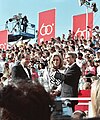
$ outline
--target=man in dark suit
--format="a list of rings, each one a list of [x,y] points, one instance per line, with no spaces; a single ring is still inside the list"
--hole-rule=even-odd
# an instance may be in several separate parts
[[[67,66],[68,64],[65,74],[64,78],[65,77],[63,84],[62,82],[62,87],[61,96],[64,97],[77,97],[78,95],[78,85],[81,74],[81,72],[80,68],[76,63],[76,54],[74,53],[68,53],[65,57],[65,59],[67,63]],[[69,95],[68,91],[69,92],[67,88],[68,86],[70,91],[71,91]]]
[[[28,65],[30,61],[30,55],[26,53],[26,54],[21,55],[21,62],[20,63],[18,62],[12,69],[12,80],[22,80],[20,79],[27,80],[31,80],[32,78],[31,77],[31,73],[28,67]]]
[[[67,63],[68,66],[67,67],[65,74],[56,74],[55,77],[59,78],[59,76],[62,81],[63,81],[61,87],[62,88],[57,89],[59,90],[55,92],[59,92],[60,90],[61,94],[61,97],[78,97],[78,85],[81,74],[81,72],[80,68],[76,63],[76,57],[77,57],[75,53],[68,53],[65,57],[65,59]],[[74,111],[74,107],[76,103],[77,105],[78,101],[74,101],[70,102],[72,103],[73,112]]]

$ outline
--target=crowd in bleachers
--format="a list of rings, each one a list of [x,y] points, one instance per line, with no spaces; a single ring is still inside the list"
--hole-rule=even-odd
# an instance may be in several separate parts
[[[80,78],[78,86],[78,90],[79,92],[78,97],[91,97],[91,87],[92,83],[100,77],[100,36],[98,31],[98,33],[94,31],[94,33],[97,33],[87,40],[82,36],[73,38],[71,31],[70,30],[67,39],[63,34],[63,37],[51,38],[51,40],[44,42],[42,41],[40,45],[36,44],[38,43],[32,44],[28,43],[21,40],[19,43],[9,46],[7,50],[4,50],[0,49],[0,73],[3,73],[3,76],[1,77],[0,86],[2,87],[7,85],[11,82],[12,78],[12,69],[16,64],[20,63],[20,62],[22,58],[20,57],[26,53],[30,54],[30,62],[28,65],[29,69],[31,70],[32,80],[33,84],[35,82],[39,83],[44,87],[47,92],[49,91],[48,88],[46,81],[44,81],[44,75],[46,72],[49,65],[50,61],[52,58],[52,54],[56,52],[57,52],[62,55],[63,61],[63,67],[67,67],[67,64],[65,59],[66,53],[71,52],[76,54],[77,55],[76,62],[77,64],[80,68],[82,73]],[[88,106],[77,106],[76,104],[75,109],[76,110],[80,110],[86,112],[88,111]],[[99,115],[100,115],[100,110],[98,111]]]

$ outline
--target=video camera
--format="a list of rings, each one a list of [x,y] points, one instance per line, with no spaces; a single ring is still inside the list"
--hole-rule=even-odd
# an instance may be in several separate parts
[[[51,120],[61,120],[65,118],[71,117],[72,113],[73,113],[72,108],[71,101],[67,99],[65,100],[63,100],[59,97],[58,96],[55,100],[53,110],[51,117],[52,119]],[[59,118],[60,118],[61,119],[59,119]]]
[[[18,15],[14,15],[12,19],[11,17],[9,20],[9,22],[15,21],[14,20],[18,21],[18,20],[22,19],[22,13],[18,13]]]

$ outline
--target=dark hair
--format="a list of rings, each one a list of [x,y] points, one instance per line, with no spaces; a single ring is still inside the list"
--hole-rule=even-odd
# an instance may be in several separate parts
[[[86,117],[86,113],[84,111],[78,110],[74,112],[72,116],[72,118],[80,119],[84,117]]]
[[[83,57],[83,54],[80,52],[78,52],[78,55],[82,57]]]
[[[6,120],[38,120],[50,120],[50,109],[49,105],[51,105],[51,100],[49,95],[41,85],[39,84],[34,83],[34,85],[31,81],[26,82],[26,80],[16,80],[20,82],[12,83],[12,85],[5,86],[0,92],[0,107],[4,107],[3,112],[2,120],[5,120],[6,116],[7,118]]]
[[[76,59],[77,58],[77,54],[72,52],[67,52],[69,53],[67,54],[72,56],[72,58]]]
[[[69,46],[75,51],[75,46],[73,45]]]

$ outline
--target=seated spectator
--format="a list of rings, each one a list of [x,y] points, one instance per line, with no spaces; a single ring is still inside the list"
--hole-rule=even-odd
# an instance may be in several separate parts
[[[2,89],[3,85],[2,81],[1,83],[1,78],[3,75],[3,74],[0,70],[0,91]]]
[[[4,73],[0,72],[0,78],[4,75],[2,74]]]
[[[88,63],[87,67],[85,71],[86,78],[87,77],[89,77],[97,75],[96,74],[96,68],[92,60],[89,60]]]
[[[38,73],[34,67],[31,67],[32,71],[32,79],[33,81],[37,81],[38,83],[38,76],[39,78]]]
[[[83,54],[80,52],[78,52],[77,55],[76,62],[79,67],[82,68],[83,61],[84,63],[85,61],[83,57]]]
[[[4,65],[4,69],[3,72],[4,76],[8,79],[10,78],[11,72],[9,67],[9,63],[6,62]]]
[[[97,67],[97,76],[100,77],[100,58],[97,62],[98,66]]]
[[[83,90],[90,90],[91,88],[91,83],[89,82],[85,82],[83,85]]]

